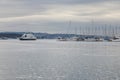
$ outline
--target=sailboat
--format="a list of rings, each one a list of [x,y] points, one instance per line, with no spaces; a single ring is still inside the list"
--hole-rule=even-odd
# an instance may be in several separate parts
[[[113,36],[111,40],[113,42],[120,42],[120,36],[117,36],[117,29],[116,27],[114,31],[114,27],[113,29]],[[116,31],[116,36],[115,34]]]
[[[79,41],[79,37],[77,35],[77,28],[75,28],[75,35],[70,39],[73,41]]]
[[[56,39],[59,41],[70,41],[70,34],[67,34],[70,32],[68,31],[70,27],[71,25],[71,21],[69,21],[69,27],[68,25],[69,28],[67,30],[66,36],[64,37],[60,37],[60,36]]]
[[[100,28],[96,26],[95,29],[95,40],[96,42],[100,42],[104,41],[103,37],[101,37],[100,32]]]
[[[113,42],[120,42],[120,36],[115,36],[110,40]]]
[[[74,35],[70,40],[75,41],[84,41],[84,38],[83,38],[79,36],[78,37],[77,30],[78,30],[76,26],[75,30],[75,34]],[[81,28],[79,29],[81,30]],[[80,32],[81,32],[82,31],[80,31]]]

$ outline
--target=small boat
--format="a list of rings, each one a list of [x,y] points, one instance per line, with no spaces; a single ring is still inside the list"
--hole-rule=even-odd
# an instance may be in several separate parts
[[[68,41],[68,39],[67,38],[59,37],[56,39],[59,41]]]
[[[120,42],[120,37],[118,36],[119,37],[114,37],[112,38],[112,42]]]
[[[24,34],[18,39],[23,40],[36,40],[37,38],[31,33],[26,33]]]
[[[104,39],[99,37],[95,38],[96,40],[96,42],[100,42],[104,41]]]
[[[117,40],[112,40],[112,42],[120,42],[120,39],[115,39]]]
[[[74,41],[84,41],[84,38],[82,38],[75,36],[76,37],[72,37],[71,40]]]

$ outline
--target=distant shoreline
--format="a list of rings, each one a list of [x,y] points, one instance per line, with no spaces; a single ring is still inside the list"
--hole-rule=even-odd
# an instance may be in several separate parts
[[[100,37],[104,37],[105,36],[99,35],[86,35],[74,34],[70,34],[60,33],[62,34],[58,33],[53,33],[55,34],[47,33],[35,32],[31,32],[39,39],[57,39],[59,37],[69,37],[69,38],[74,36],[85,37],[91,37],[89,38],[100,36]],[[16,39],[20,37],[25,33],[27,32],[0,32],[0,38],[4,38],[3,39],[5,38]]]

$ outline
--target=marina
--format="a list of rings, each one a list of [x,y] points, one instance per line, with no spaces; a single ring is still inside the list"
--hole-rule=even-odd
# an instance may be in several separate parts
[[[120,17],[120,0],[0,0],[0,80],[120,80]]]

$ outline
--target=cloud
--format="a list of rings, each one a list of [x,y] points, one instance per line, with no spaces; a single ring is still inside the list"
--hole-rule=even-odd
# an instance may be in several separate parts
[[[87,21],[93,18],[102,19],[106,20],[111,18],[118,19],[119,14],[120,12],[119,7],[120,9],[119,3],[112,3],[114,2],[109,3],[105,2],[107,3],[100,3],[84,5],[85,4],[78,5],[80,4],[76,5],[72,6],[73,5],[55,5],[57,4],[52,5],[40,6],[39,7],[34,9],[32,6],[30,9],[25,8],[21,8],[19,9],[15,7],[16,8],[9,9],[2,12],[4,13],[0,13],[4,15],[1,15],[0,22],[4,21],[7,22],[12,21],[29,20],[52,20],[56,21],[54,20],[61,21],[69,20],[78,21],[85,21],[85,20]]]
[[[56,30],[60,29],[61,25],[64,28],[66,25],[63,23],[70,21],[70,20],[74,23],[81,23],[79,24],[84,23],[87,25],[94,19],[95,21],[99,23],[99,22],[103,23],[104,22],[108,23],[108,24],[112,22],[117,24],[118,20],[120,20],[119,15],[120,17],[120,5],[119,7],[120,1],[116,0],[117,1],[109,0],[0,0],[0,19],[1,25],[2,30],[6,30],[4,29],[11,30],[22,31],[25,26],[25,30],[28,28],[35,31],[48,31],[53,30],[53,32]],[[34,27],[34,28],[32,27],[33,25]],[[22,26],[22,30],[21,28]]]

